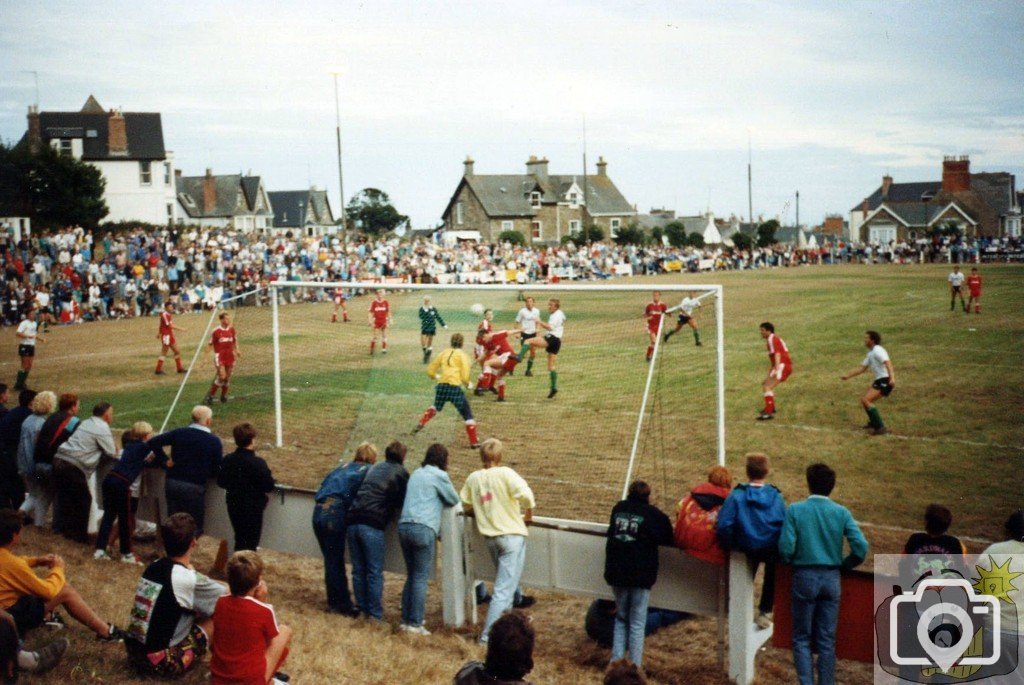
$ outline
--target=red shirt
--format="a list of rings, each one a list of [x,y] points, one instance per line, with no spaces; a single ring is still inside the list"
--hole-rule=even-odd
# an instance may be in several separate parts
[[[160,318],[159,331],[161,335],[173,335],[172,316],[169,312],[165,311],[161,313]]]
[[[661,321],[661,317],[667,310],[667,305],[663,302],[652,302],[645,307],[645,314],[648,318],[648,326],[653,330],[657,330]]]
[[[773,365],[775,362],[775,355],[779,353],[782,365],[790,365],[792,364],[788,349],[784,341],[772,332],[766,339],[768,354]]]
[[[485,347],[498,355],[515,352],[508,340],[508,332],[505,331],[500,333],[493,335]]]
[[[971,294],[979,297],[981,293],[982,279],[979,275],[969,275],[966,280],[968,286]]]
[[[218,599],[214,613],[214,638],[210,664],[211,682],[216,684],[265,685],[266,651],[269,642],[278,635],[279,631],[273,607],[248,596],[244,597],[225,595]]]
[[[373,316],[375,325],[378,327],[382,327],[386,324],[390,310],[390,306],[387,300],[373,300],[369,307],[369,311]]]
[[[232,327],[225,328],[220,326],[212,332],[211,340],[215,353],[223,357],[233,357],[236,340],[236,330]]]

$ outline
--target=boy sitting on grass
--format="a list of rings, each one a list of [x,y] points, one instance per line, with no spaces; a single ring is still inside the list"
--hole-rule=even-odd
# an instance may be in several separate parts
[[[263,578],[264,564],[259,555],[252,551],[245,550],[234,553],[228,562],[227,571],[230,594],[220,598],[217,602],[213,620],[217,640],[213,643],[211,665],[211,682],[217,685],[263,685],[287,682],[288,676],[276,671],[286,659],[293,632],[289,626],[278,624],[273,607],[266,603],[268,588]]]

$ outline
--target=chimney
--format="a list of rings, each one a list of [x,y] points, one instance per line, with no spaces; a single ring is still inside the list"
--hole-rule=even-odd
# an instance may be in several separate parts
[[[534,175],[541,179],[546,179],[548,175],[548,160],[544,158],[539,159],[532,154],[526,164],[527,174]]]
[[[474,175],[474,160],[468,154],[464,162],[464,176],[469,177]]]
[[[961,192],[970,190],[970,164],[968,156],[961,156],[958,158],[951,156],[945,156],[943,162],[942,185],[942,191],[952,193]]]
[[[893,181],[892,177],[887,174],[882,177],[881,195],[883,200],[886,200],[888,197],[889,191],[892,185]]]
[[[182,171],[179,167],[174,170],[175,179],[178,179],[182,177]]]
[[[128,152],[128,147],[126,130],[124,117],[119,110],[111,110],[108,119],[108,152],[110,156],[127,156]]]
[[[603,156],[599,156],[599,159],[596,165],[597,169],[597,176],[606,176],[607,162],[603,158]]]
[[[38,105],[30,105],[28,108],[28,139],[30,152],[34,154],[38,152],[42,143],[41,128]]]
[[[216,204],[217,193],[216,192],[216,182],[211,169],[207,167],[205,176],[203,180],[203,210],[204,214],[208,214],[212,212]]]
[[[869,203],[868,198],[863,198],[861,206],[861,212],[866,216],[869,210]]]

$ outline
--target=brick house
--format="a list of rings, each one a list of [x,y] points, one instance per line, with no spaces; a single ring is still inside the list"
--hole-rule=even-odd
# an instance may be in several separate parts
[[[266,231],[273,226],[274,212],[267,193],[264,188],[261,177],[241,174],[223,175],[213,175],[209,167],[204,176],[184,177],[179,174],[176,178],[177,198],[179,213],[179,223],[212,228],[232,228],[244,231]]]
[[[577,175],[552,175],[548,173],[548,160],[531,156],[526,165],[526,173],[519,175],[476,175],[471,157],[464,162],[464,174],[442,215],[445,231],[479,231],[482,241],[495,242],[502,231],[515,230],[524,235],[529,243],[558,243],[562,237],[580,229],[585,222],[598,225],[607,237],[614,236],[619,229],[635,219],[637,211],[626,200],[607,174],[607,163],[601,157],[596,165],[597,173],[583,178]]]
[[[893,241],[913,240],[924,236],[933,228],[951,223],[956,224],[966,236],[1019,236],[1021,232],[1021,207],[1016,190],[1014,175],[1004,172],[971,174],[969,157],[946,157],[943,162],[941,181],[894,183],[890,175],[883,176],[881,186],[850,211],[851,240],[883,244]]]

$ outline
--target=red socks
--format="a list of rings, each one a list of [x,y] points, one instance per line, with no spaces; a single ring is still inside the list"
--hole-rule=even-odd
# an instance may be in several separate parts
[[[503,400],[505,397],[505,391],[506,385],[504,379],[502,379],[497,382],[498,398],[499,400]]]
[[[771,414],[775,413],[775,407],[774,394],[770,392],[764,395],[765,407],[764,412],[767,414]]]
[[[180,372],[184,371],[180,355],[174,358],[175,362],[177,371]],[[161,359],[160,364],[161,368],[163,364]]]
[[[471,445],[477,445],[478,443],[477,427],[475,423],[466,423],[466,431]]]
[[[156,368],[155,372],[158,374],[163,370],[164,365],[164,361],[165,361],[163,357],[159,357],[157,361]]]
[[[419,422],[419,426],[422,427],[426,425],[437,413],[437,410],[432,406],[425,411]]]

